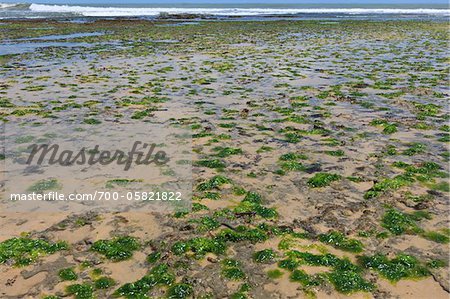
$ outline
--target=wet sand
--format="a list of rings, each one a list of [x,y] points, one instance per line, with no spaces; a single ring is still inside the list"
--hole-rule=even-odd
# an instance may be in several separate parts
[[[449,189],[448,24],[436,22],[381,22],[347,21],[329,23],[310,21],[210,22],[190,23],[184,26],[164,26],[170,22],[116,20],[79,24],[44,21],[6,21],[1,25],[0,38],[7,41],[31,38],[30,43],[46,41],[42,36],[62,35],[92,32],[104,35],[71,37],[67,47],[48,47],[34,52],[0,56],[0,116],[8,137],[41,124],[55,123],[71,131],[78,122],[95,127],[97,123],[112,129],[126,124],[141,128],[164,125],[169,133],[181,128],[192,132],[192,210],[167,213],[152,211],[82,212],[8,212],[7,183],[27,188],[36,183],[34,175],[45,173],[45,169],[29,169],[19,175],[7,166],[2,173],[2,199],[0,217],[0,298],[38,298],[49,296],[83,298],[138,297],[203,298],[448,298]],[[13,238],[42,239],[50,243],[65,241],[68,248],[50,253],[39,252],[27,265],[19,266],[8,250],[19,250],[7,241]],[[139,244],[128,259],[116,260],[96,249],[96,242],[129,236]],[[69,170],[56,176],[59,187],[74,187],[74,179],[105,187],[111,179],[89,171],[74,177]],[[150,276],[158,282],[147,288],[141,284],[126,285]],[[72,268],[77,278],[65,282],[60,270]],[[112,278],[115,284],[102,289],[97,282],[100,277]],[[10,145],[5,142],[5,164],[18,162],[8,152]],[[69,285],[77,285],[85,291],[72,295]],[[22,138],[13,145],[26,146],[32,139]],[[377,269],[374,255],[386,258]],[[153,271],[165,264],[162,275]],[[123,189],[139,187],[131,183]],[[139,172],[140,179],[145,179],[145,172]]]

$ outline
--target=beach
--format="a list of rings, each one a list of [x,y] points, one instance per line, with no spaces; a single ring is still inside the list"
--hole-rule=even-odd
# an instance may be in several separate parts
[[[210,298],[449,298],[449,154],[448,23],[441,17],[360,20],[354,16],[350,19],[331,18],[309,19],[264,18],[255,20],[194,18],[187,20],[135,18],[87,19],[2,19],[0,26],[0,115],[4,136],[3,141],[0,222],[0,298],[16,298]],[[152,142],[175,158],[151,171],[139,164],[132,173],[116,165],[84,164],[70,168],[57,165],[25,165],[27,146],[42,142],[57,142],[62,148],[81,144],[90,138],[89,147],[98,144],[109,149],[129,149],[135,140]],[[11,190],[40,193],[53,191],[79,193],[102,190],[142,197],[150,189],[163,192],[167,189],[182,192],[187,205],[151,206],[108,206],[53,203],[39,211],[40,203],[10,202]]]

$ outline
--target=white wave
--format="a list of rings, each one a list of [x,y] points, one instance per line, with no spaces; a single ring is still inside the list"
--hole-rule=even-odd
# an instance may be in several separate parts
[[[26,5],[28,4],[18,3],[0,3],[0,9],[11,9],[17,7],[21,7]]]
[[[349,9],[330,8],[326,9],[322,8],[312,8],[298,9],[294,8],[284,9],[260,8],[132,8],[110,7],[71,6],[65,5],[51,5],[31,4],[30,9],[35,12],[73,13],[84,16],[101,17],[138,16],[155,16],[161,13],[178,14],[204,14],[213,15],[236,16],[269,15],[292,14],[306,13],[317,14],[327,13],[336,14],[414,14],[443,15],[450,15],[450,9],[383,9],[347,8]]]

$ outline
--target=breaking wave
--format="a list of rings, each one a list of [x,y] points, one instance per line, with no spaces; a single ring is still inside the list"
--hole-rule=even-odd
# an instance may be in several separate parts
[[[223,16],[246,16],[269,15],[284,15],[307,14],[346,14],[350,15],[385,14],[400,14],[423,15],[450,15],[450,9],[444,9],[418,8],[413,9],[401,8],[188,8],[166,7],[105,7],[85,6],[55,5],[8,3],[0,3],[0,10],[29,10],[35,13],[71,14],[88,17],[109,17],[132,16],[155,16],[161,13],[178,14],[197,14]]]
[[[0,9],[3,10],[26,10],[30,8],[31,4],[21,3],[0,3]]]

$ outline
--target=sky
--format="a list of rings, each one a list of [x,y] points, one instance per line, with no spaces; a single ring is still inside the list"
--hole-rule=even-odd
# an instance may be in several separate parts
[[[168,4],[171,3],[183,3],[222,4],[234,3],[239,4],[266,4],[317,4],[325,3],[334,4],[389,4],[393,5],[398,4],[448,4],[448,0],[133,0],[129,1],[119,0],[0,0],[0,2],[23,3],[59,4],[143,4],[147,3],[150,4],[155,3],[159,4],[164,3]]]

